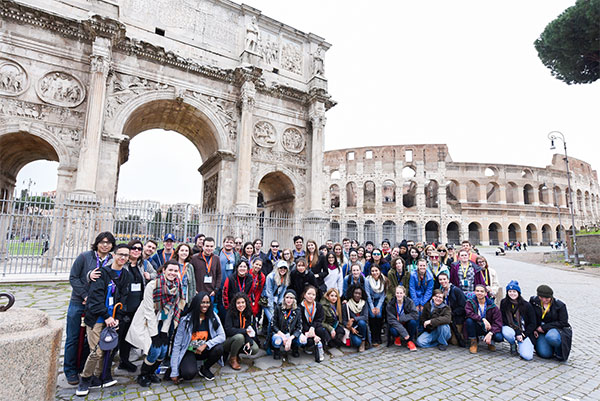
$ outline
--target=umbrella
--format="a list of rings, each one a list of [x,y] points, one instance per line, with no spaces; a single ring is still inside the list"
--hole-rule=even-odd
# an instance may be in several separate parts
[[[115,342],[113,348],[104,351],[103,362],[103,368],[101,378],[103,384],[107,378],[107,377],[110,372],[110,366],[112,358],[112,353],[114,348],[116,348],[117,343]],[[120,302],[114,305],[112,316],[114,320],[115,315],[118,308],[122,309],[123,305]],[[112,336],[118,339],[116,332]]]

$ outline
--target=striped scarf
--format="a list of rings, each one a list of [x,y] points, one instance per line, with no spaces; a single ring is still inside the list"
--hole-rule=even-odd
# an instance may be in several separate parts
[[[164,316],[168,316],[171,311],[173,312],[173,322],[177,325],[179,321],[181,312],[180,303],[183,299],[181,281],[180,283],[179,277],[172,281],[168,281],[162,273],[156,280],[156,286],[153,292],[153,300],[155,313],[164,312]]]

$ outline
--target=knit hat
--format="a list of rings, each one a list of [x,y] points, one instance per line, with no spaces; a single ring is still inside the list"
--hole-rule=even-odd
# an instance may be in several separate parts
[[[548,285],[542,284],[544,285],[540,285],[537,289],[537,294],[539,297],[552,298],[553,294],[553,290]]]
[[[293,289],[289,288],[285,291],[284,295],[284,299],[287,294],[292,294],[297,300],[297,295],[295,291]]]
[[[510,290],[514,290],[521,294],[521,289],[518,282],[519,281],[514,280],[510,281],[506,288],[507,293]]]
[[[403,247],[408,248],[407,243],[407,242],[404,238],[399,245],[399,247]]]

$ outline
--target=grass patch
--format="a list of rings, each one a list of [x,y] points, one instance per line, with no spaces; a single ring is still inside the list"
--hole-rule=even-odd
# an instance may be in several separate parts
[[[8,251],[10,255],[15,256],[39,256],[42,254],[43,246],[43,241],[29,241],[21,242],[19,239],[14,241],[10,241],[8,245]]]

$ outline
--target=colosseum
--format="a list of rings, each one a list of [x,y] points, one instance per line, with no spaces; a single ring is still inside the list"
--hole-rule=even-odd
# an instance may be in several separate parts
[[[328,180],[328,198],[324,200],[326,209],[331,213],[331,238],[337,240],[345,236],[363,241],[371,240],[377,243],[386,238],[394,243],[404,238],[456,244],[465,239],[480,245],[495,245],[510,241],[526,242],[530,245],[548,244],[564,238],[564,230],[572,227],[570,218],[568,188],[564,155],[553,154],[552,163],[544,168],[520,165],[453,162],[446,144],[421,144],[332,150],[324,153],[324,165]],[[586,162],[569,157],[575,222],[577,229],[597,225],[599,220],[599,190],[597,172]]]

